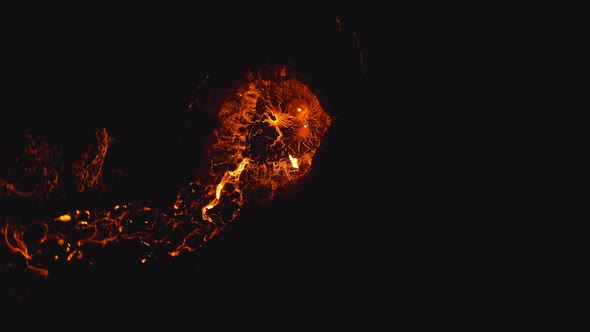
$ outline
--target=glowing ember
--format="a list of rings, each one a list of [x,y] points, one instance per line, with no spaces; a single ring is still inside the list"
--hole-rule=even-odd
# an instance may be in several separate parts
[[[3,243],[10,251],[25,259],[27,268],[46,277],[52,262],[82,260],[93,263],[86,253],[114,242],[128,242],[140,252],[138,259],[141,263],[162,254],[173,256],[198,249],[235,219],[248,195],[258,200],[272,199],[277,192],[289,187],[310,173],[313,160],[324,134],[330,125],[331,119],[323,109],[314,93],[296,77],[289,76],[283,66],[269,74],[249,75],[244,81],[227,91],[221,103],[209,107],[217,124],[205,148],[209,168],[205,175],[181,187],[170,211],[166,212],[136,203],[119,204],[105,210],[75,210],[50,219],[33,223],[40,230],[35,240],[25,236],[28,227],[7,219],[0,227]],[[30,136],[27,148],[28,169],[41,167],[44,172],[36,172],[35,187],[20,189],[11,181],[0,180],[4,193],[11,195],[47,197],[60,183],[58,167],[53,164],[59,151],[44,144],[36,144]],[[89,148],[72,166],[76,191],[81,191],[91,188],[102,188],[102,168],[111,138],[104,127],[96,132],[97,146]]]

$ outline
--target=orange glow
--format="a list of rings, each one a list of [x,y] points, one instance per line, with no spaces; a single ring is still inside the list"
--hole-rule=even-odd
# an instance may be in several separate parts
[[[286,68],[280,67],[271,74],[248,75],[246,79],[225,92],[219,104],[208,105],[217,124],[204,147],[208,165],[205,175],[180,187],[174,203],[168,212],[136,203],[121,203],[105,209],[93,210],[74,210],[44,221],[35,222],[44,230],[36,244],[25,241],[26,227],[8,220],[0,225],[1,239],[10,251],[22,257],[31,270],[47,277],[45,257],[56,262],[88,259],[88,265],[94,263],[87,258],[89,246],[101,248],[112,242],[129,241],[147,253],[137,258],[142,264],[159,255],[175,256],[198,249],[236,219],[245,202],[245,197],[254,192],[265,192],[264,197],[254,197],[263,201],[271,200],[275,194],[285,192],[310,173],[313,160],[331,120],[312,91],[296,77],[288,77]],[[88,148],[72,166],[76,191],[92,189],[106,190],[102,181],[102,170],[110,143],[114,141],[103,127],[96,131],[97,144]],[[42,179],[46,185],[38,187],[32,195],[45,195],[54,190],[59,183],[57,175],[49,172],[49,177]],[[48,145],[31,143],[28,149],[33,157],[43,148],[50,152]],[[26,196],[8,180],[0,180],[0,186],[11,189],[11,193]],[[57,154],[44,153],[48,158]]]
[[[68,222],[72,220],[71,216],[67,214],[63,215],[62,215],[54,219],[55,221]]]
[[[104,190],[102,182],[102,170],[109,144],[115,140],[107,133],[106,128],[100,128],[94,133],[97,140],[97,148],[90,146],[82,153],[82,158],[76,161],[72,166],[76,188],[80,193],[88,189],[97,189]]]
[[[291,164],[293,168],[297,168],[298,170],[299,166],[298,163],[298,159],[293,157],[290,155],[289,154],[289,158],[291,162]]]
[[[235,183],[239,180],[240,175],[248,163],[248,159],[244,158],[240,163],[237,169],[233,171],[227,171],[224,175],[222,179],[216,187],[216,191],[215,198],[202,209],[202,216],[203,220],[210,222],[214,221],[207,215],[207,211],[213,208],[218,204],[221,197],[221,194],[224,187],[228,182]]]
[[[301,125],[300,125],[298,130],[297,133],[298,136],[305,138],[309,136],[310,132],[309,126],[305,123]]]

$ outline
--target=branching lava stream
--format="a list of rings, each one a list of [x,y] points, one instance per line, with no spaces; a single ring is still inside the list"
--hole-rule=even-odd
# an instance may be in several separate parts
[[[12,254],[25,262],[27,269],[45,277],[57,262],[82,261],[92,264],[92,252],[113,243],[128,243],[139,261],[144,262],[162,255],[175,256],[198,249],[235,219],[247,197],[255,196],[259,200],[271,200],[278,191],[293,185],[310,173],[313,160],[331,120],[312,91],[296,77],[280,66],[269,72],[249,75],[233,88],[227,90],[219,105],[212,108],[216,126],[204,147],[209,169],[193,181],[180,187],[174,204],[168,209],[159,209],[137,203],[122,203],[107,209],[66,211],[61,215],[25,223],[6,216],[0,225],[1,242]],[[27,154],[30,164],[27,169],[36,175],[34,188],[22,188],[11,179],[0,179],[0,196],[47,197],[61,182],[55,163],[60,150],[44,144],[38,144],[30,137]],[[75,189],[80,192],[101,186],[102,165],[112,138],[104,127],[95,132],[98,143],[95,149],[88,151],[72,167]],[[27,236],[31,228],[36,229],[36,236]]]

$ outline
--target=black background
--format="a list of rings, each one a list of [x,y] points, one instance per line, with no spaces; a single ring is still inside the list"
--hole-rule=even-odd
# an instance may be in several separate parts
[[[424,4],[412,6],[395,5],[391,8],[335,8],[321,13],[243,8],[227,13],[227,9],[196,6],[58,7],[15,10],[5,29],[3,76],[7,83],[2,100],[4,152],[18,145],[25,132],[60,145],[73,155],[92,141],[95,127],[104,125],[117,140],[109,152],[109,165],[123,169],[128,176],[106,197],[90,201],[56,202],[47,212],[80,204],[107,205],[118,199],[139,200],[165,209],[174,198],[179,185],[190,178],[198,162],[201,141],[211,124],[187,108],[205,74],[212,77],[208,87],[230,83],[242,70],[268,63],[292,62],[309,80],[325,108],[336,119],[316,160],[313,177],[297,195],[245,210],[233,224],[197,253],[138,266],[108,249],[95,268],[64,267],[45,281],[17,279],[20,288],[35,290],[21,301],[8,296],[8,321],[27,326],[37,325],[92,330],[159,326],[170,330],[250,328],[274,330],[321,330],[346,327],[365,330],[443,326],[473,330],[505,328],[508,321],[515,318],[514,327],[540,323],[562,329],[581,315],[587,280],[587,213],[581,213],[586,189],[582,184],[586,106],[581,96],[587,89],[587,67],[579,37],[581,24],[572,9]],[[353,33],[357,34],[364,66]]]

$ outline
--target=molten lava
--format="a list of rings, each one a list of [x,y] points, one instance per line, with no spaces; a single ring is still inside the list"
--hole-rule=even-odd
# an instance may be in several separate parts
[[[90,210],[74,210],[44,221],[37,221],[27,224],[7,218],[0,226],[1,241],[8,250],[24,260],[30,270],[46,277],[53,262],[84,260],[92,265],[92,258],[86,254],[115,242],[125,242],[137,249],[139,262],[143,262],[163,254],[174,256],[197,249],[217,234],[236,218],[247,197],[265,201],[273,198],[278,191],[288,188],[310,173],[313,160],[331,120],[312,91],[296,77],[287,74],[284,68],[268,74],[248,75],[245,80],[225,92],[224,97],[219,105],[210,105],[209,109],[217,125],[205,146],[208,168],[204,175],[181,187],[174,204],[169,210],[161,210],[136,203],[120,204],[108,209]],[[36,143],[31,138],[26,152],[27,160],[25,174],[32,178],[33,186],[21,189],[12,179],[0,180],[0,194],[9,195],[47,197],[61,183],[60,174],[62,168],[56,166],[59,149]],[[71,167],[76,190],[81,192],[93,188],[101,187],[102,168],[111,138],[104,127],[96,132],[97,146],[88,149]],[[37,237],[26,236],[27,231],[34,227],[37,231]]]

